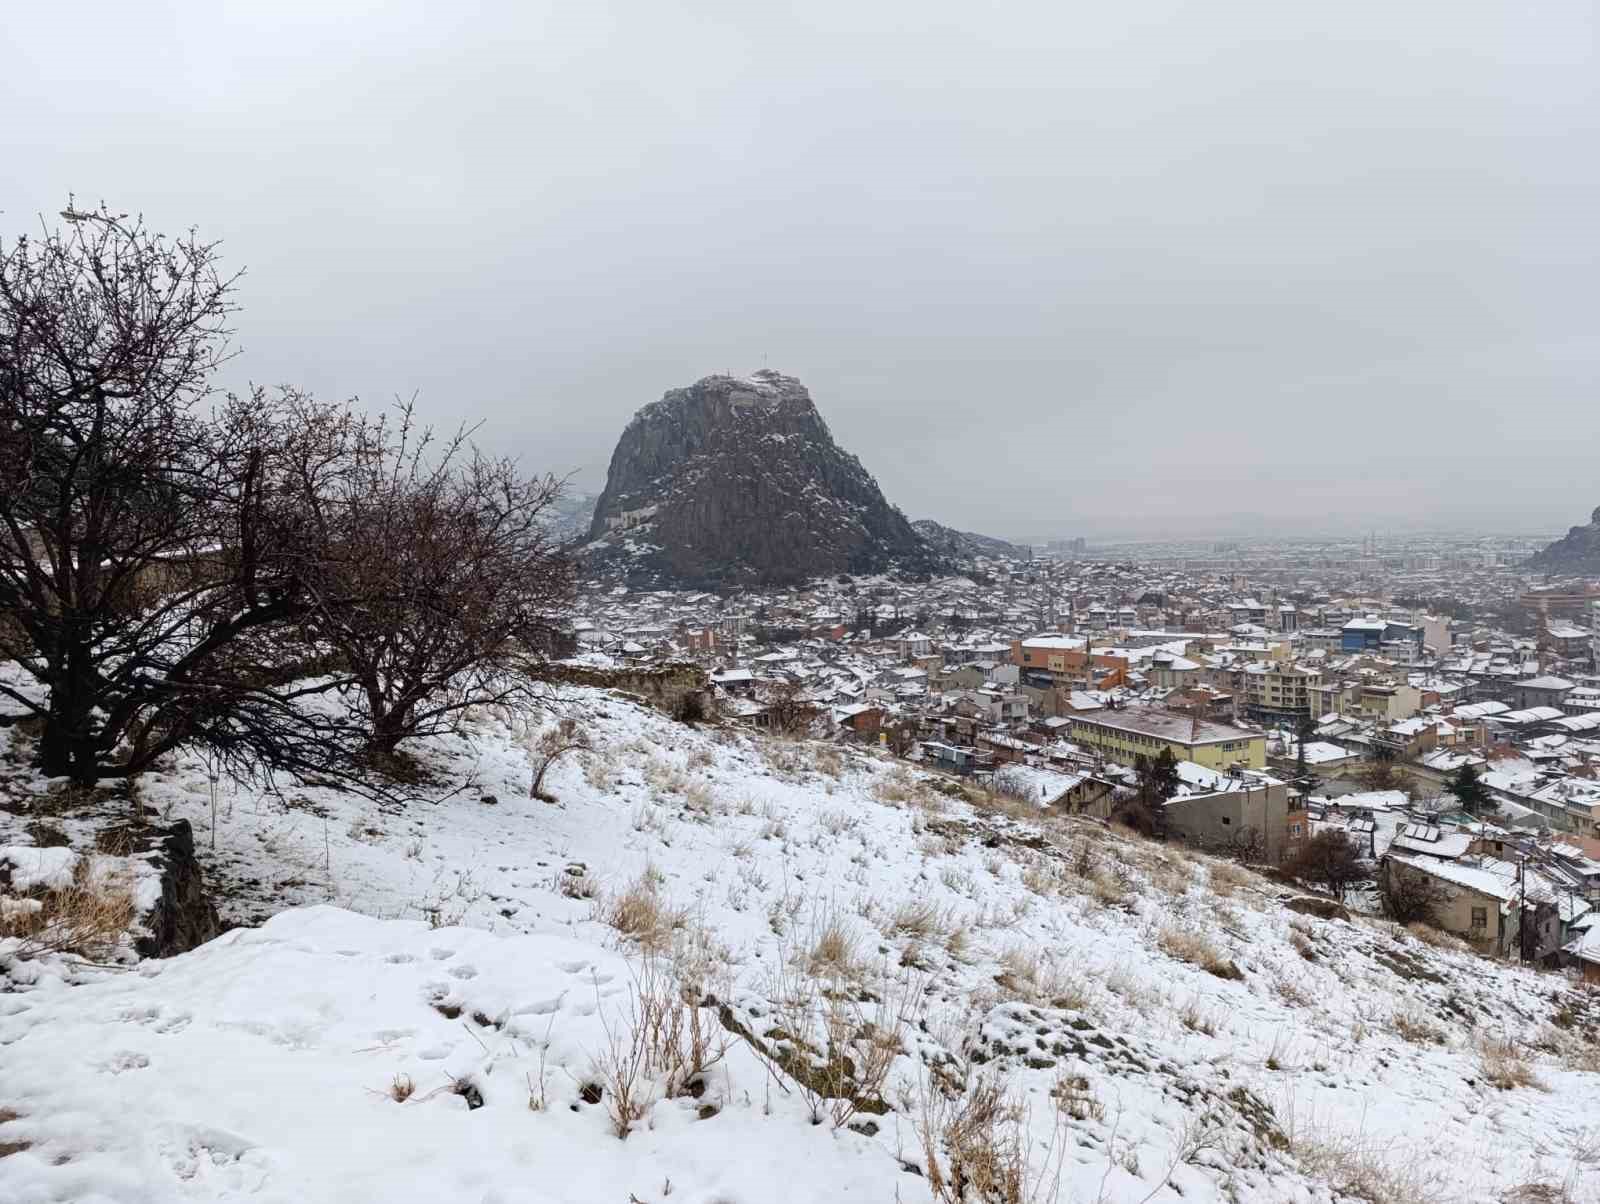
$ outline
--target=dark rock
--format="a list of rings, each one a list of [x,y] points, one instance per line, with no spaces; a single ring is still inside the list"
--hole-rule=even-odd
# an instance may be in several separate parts
[[[135,940],[135,950],[143,957],[165,958],[189,951],[214,938],[222,931],[216,909],[205,889],[201,868],[195,856],[192,828],[187,820],[179,820],[167,829],[155,833],[149,847],[154,854],[153,861],[160,869],[161,896],[142,923],[149,935]]]
[[[857,458],[837,446],[801,381],[765,369],[748,377],[714,376],[670,392],[638,412],[620,437],[590,529],[590,541],[604,541],[589,561],[596,573],[620,575],[635,583],[710,587],[725,583],[788,584],[841,573],[926,575],[946,570],[946,561],[885,497]]]

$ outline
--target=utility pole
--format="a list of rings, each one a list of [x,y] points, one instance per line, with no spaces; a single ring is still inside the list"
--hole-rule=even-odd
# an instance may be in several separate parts
[[[1528,940],[1528,915],[1525,879],[1526,853],[1522,851],[1519,855],[1519,961],[1526,963],[1529,959],[1527,946]]]

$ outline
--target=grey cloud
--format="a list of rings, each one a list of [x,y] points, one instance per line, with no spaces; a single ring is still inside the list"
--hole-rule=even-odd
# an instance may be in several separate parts
[[[835,432],[909,514],[1006,535],[1437,525],[1544,531],[1575,523],[1595,506],[1597,191],[1596,9],[1590,4],[1344,4],[833,4],[299,4],[19,8],[8,16],[2,226],[10,234],[59,209],[69,191],[223,239],[230,262],[247,267],[231,382],[287,380],[376,402],[416,390],[432,418],[487,417],[485,440],[599,488],[614,439],[634,408],[705,373],[773,366],[806,379]]]

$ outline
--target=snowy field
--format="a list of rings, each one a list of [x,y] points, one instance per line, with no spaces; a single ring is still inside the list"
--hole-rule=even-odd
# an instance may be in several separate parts
[[[528,721],[488,714],[425,753],[437,781],[404,807],[383,807],[326,789],[285,787],[281,796],[222,782],[214,795],[203,762],[184,762],[144,783],[145,806],[188,821],[224,919],[243,926],[185,956],[104,970],[47,958],[7,965],[12,990],[0,995],[0,1201],[483,1201],[752,1204],[780,1201],[1054,1201],[1096,1204],[1581,1201],[1600,1198],[1600,1078],[1593,1070],[1588,999],[1562,977],[1494,963],[1367,919],[1318,918],[1283,906],[1300,892],[1229,865],[1076,821],[1019,812],[858,752],[685,726],[612,694],[571,689],[561,705],[589,731],[593,748],[557,762],[545,782],[556,804],[529,799]],[[50,788],[10,765],[0,846],[29,846],[38,815],[76,841],[105,815],[53,813]]]

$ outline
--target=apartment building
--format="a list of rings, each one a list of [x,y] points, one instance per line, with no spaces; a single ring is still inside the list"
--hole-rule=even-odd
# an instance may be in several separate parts
[[[1132,764],[1140,757],[1154,757],[1167,748],[1178,761],[1188,761],[1215,771],[1236,766],[1257,769],[1265,768],[1266,759],[1264,735],[1201,719],[1195,715],[1148,707],[1104,710],[1073,718],[1070,739],[1078,745],[1096,750],[1108,758],[1126,764]]]

